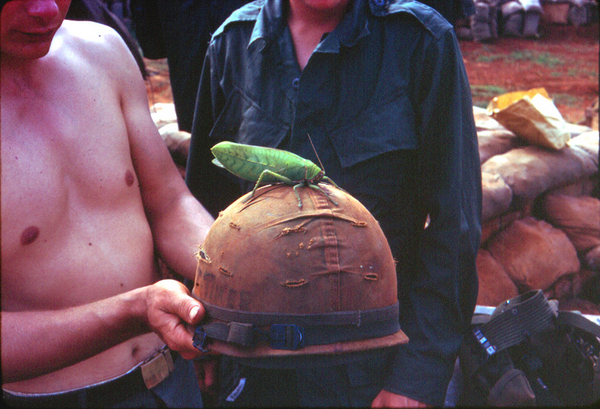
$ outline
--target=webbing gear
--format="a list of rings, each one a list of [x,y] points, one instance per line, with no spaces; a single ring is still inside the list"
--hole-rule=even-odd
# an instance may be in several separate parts
[[[494,311],[491,316],[483,315],[473,317],[472,324],[482,324],[474,328],[474,333],[477,339],[486,351],[490,355],[520,343],[528,336],[548,328],[553,324],[556,314],[541,290],[533,290],[506,301],[499,305]]]
[[[569,311],[558,311],[558,302],[554,300],[547,301],[542,291],[531,291],[507,301],[498,306],[491,315],[474,315],[472,329],[475,337],[466,339],[460,354],[460,362],[465,388],[459,405],[470,406],[515,406],[519,405],[568,406],[586,405],[600,400],[600,326],[578,313]]]
[[[362,339],[368,336],[382,337],[398,332],[400,328],[398,321],[399,303],[388,307],[364,311],[347,311],[334,313],[310,315],[268,314],[245,313],[237,311],[228,310],[205,304],[208,314],[217,319],[242,319],[244,322],[215,322],[197,327],[194,340],[200,350],[205,350],[209,340],[214,339],[237,344],[246,347],[252,347],[262,341],[268,342],[271,348],[276,349],[296,350],[311,345],[320,345]]]

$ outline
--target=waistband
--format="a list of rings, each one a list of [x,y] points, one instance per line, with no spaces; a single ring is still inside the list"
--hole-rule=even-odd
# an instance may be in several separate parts
[[[77,407],[81,406],[100,407],[111,406],[138,393],[146,391],[156,386],[166,379],[174,372],[176,363],[183,360],[180,355],[164,346],[156,355],[140,363],[124,374],[118,377],[82,388],[62,392],[43,394],[31,394],[17,393],[3,390],[3,399],[9,406],[26,407]]]

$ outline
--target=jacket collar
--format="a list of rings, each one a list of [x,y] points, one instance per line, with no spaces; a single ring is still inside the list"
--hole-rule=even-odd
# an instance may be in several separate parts
[[[366,4],[375,1],[383,1],[387,4],[387,0],[355,0],[350,10],[338,25],[317,48],[318,52],[338,52],[341,44],[347,47],[351,47],[359,40],[369,34],[367,17],[369,10]],[[264,4],[259,13],[249,43],[249,47],[256,41],[261,40],[268,42],[273,40],[287,25],[287,15],[289,6],[287,0],[265,0]]]

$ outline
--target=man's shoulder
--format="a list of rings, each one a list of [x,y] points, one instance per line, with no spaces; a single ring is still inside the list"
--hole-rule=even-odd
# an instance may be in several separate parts
[[[452,29],[452,25],[438,12],[434,9],[418,1],[410,0],[369,0],[371,11],[375,16],[382,17],[392,17],[402,15],[409,15],[427,30],[435,37],[437,37],[448,30]]]
[[[106,25],[90,21],[86,21],[64,20],[59,32],[61,43],[67,45],[85,52],[92,52],[96,50],[102,50],[114,48],[118,44],[122,42],[120,35],[112,28]]]
[[[256,0],[246,4],[232,13],[214,33],[213,37],[219,36],[233,26],[241,24],[249,24],[253,26],[258,18],[261,10],[265,3],[265,0]]]

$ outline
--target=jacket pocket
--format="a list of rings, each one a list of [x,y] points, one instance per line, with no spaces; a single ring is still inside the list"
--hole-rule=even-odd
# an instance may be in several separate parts
[[[289,126],[270,115],[265,111],[249,97],[243,94],[239,88],[235,88],[234,92],[230,95],[223,110],[217,119],[210,133],[210,137],[220,140],[228,140],[246,144],[275,147],[282,141],[289,129]]]
[[[371,106],[361,113],[348,123],[329,131],[328,133],[341,164],[345,168],[387,152],[404,149],[416,149],[418,145],[418,140],[415,130],[415,116],[408,96],[402,94],[387,103]]]

